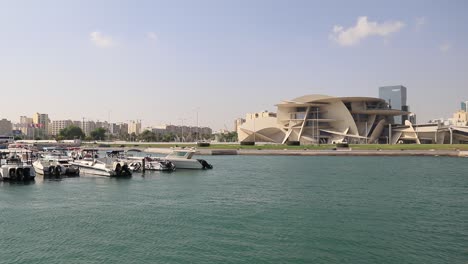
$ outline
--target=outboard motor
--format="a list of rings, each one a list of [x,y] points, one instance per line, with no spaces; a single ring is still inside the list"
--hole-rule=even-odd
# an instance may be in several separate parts
[[[61,166],[56,166],[54,172],[54,173],[56,177],[60,177],[61,176],[61,172],[62,170]]]
[[[129,168],[128,165],[126,165],[126,164],[122,166],[122,170],[121,175],[124,176],[131,176],[132,174],[132,173]]]
[[[207,162],[208,161],[201,159],[196,160],[201,163],[199,164],[201,164],[203,169],[213,169],[213,166]]]
[[[162,161],[160,161],[160,163],[164,170],[174,171],[176,168],[175,164],[170,161],[166,160]]]
[[[31,178],[31,173],[30,168],[24,168],[23,171],[23,179],[26,180],[30,180]]]
[[[53,176],[54,174],[55,167],[54,166],[50,166],[48,169],[49,176]]]
[[[20,180],[19,181],[23,180],[23,175],[24,177],[23,170],[22,168],[18,168],[16,171],[16,180]]]

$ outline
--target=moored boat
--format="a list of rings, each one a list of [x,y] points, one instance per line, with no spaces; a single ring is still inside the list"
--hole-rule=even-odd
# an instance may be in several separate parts
[[[35,173],[33,168],[31,164],[31,152],[26,150],[15,151],[9,150],[2,150],[0,153],[0,180],[17,181],[27,181],[35,179]]]
[[[78,159],[77,159],[70,163],[78,167],[81,175],[89,174],[92,175],[105,176],[109,177],[128,176],[132,175],[127,163],[125,161],[113,160],[107,160],[107,158],[101,159],[99,158],[97,149],[83,149],[80,154]]]
[[[173,163],[177,169],[211,169],[214,167],[213,166],[203,159],[192,159],[193,155],[197,152],[194,149],[190,148],[184,148],[180,149],[173,149],[171,153],[166,156],[163,160],[165,160],[169,161]]]
[[[131,170],[135,172],[140,171],[144,169],[154,171],[174,171],[176,168],[172,162],[158,158],[155,158],[147,156],[146,157],[136,156],[128,152],[142,152],[140,151],[133,151],[113,150],[107,152],[107,156],[116,160],[117,161],[122,161],[126,162]]]
[[[64,152],[60,150],[53,150],[55,151],[38,153],[39,156],[37,160],[32,164],[36,173],[46,176],[64,176],[62,175],[71,176],[75,176],[79,175],[79,168],[71,163],[70,164],[71,160]]]

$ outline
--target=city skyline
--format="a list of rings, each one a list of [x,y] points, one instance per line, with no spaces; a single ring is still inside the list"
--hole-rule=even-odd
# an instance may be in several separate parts
[[[170,124],[199,125],[219,130],[226,126],[231,130],[233,120],[248,113],[274,109],[274,102],[305,94],[327,94],[335,96],[354,95],[376,97],[380,86],[401,85],[407,87],[407,102],[421,123],[438,118],[447,118],[459,108],[459,102],[467,100],[468,40],[468,28],[457,26],[468,23],[464,13],[468,6],[465,1],[436,2],[429,5],[423,1],[397,1],[390,3],[367,1],[345,2],[286,1],[173,1],[169,2],[151,1],[99,1],[48,1],[26,1],[2,2],[0,10],[0,32],[5,40],[0,43],[2,97],[10,99],[3,102],[0,117],[17,123],[20,116],[30,116],[36,112],[48,114],[52,120],[80,120],[85,119],[115,122],[140,119],[147,126]]]

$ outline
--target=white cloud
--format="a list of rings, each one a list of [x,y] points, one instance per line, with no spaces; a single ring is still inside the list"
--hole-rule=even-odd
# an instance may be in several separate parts
[[[452,47],[451,43],[447,42],[444,43],[439,46],[440,51],[444,53],[448,52]]]
[[[148,32],[147,35],[147,36],[150,40],[154,41],[158,40],[158,37],[156,33],[152,32]]]
[[[90,33],[90,40],[98,47],[105,48],[110,47],[115,45],[115,43],[111,37],[103,35],[102,33],[98,31],[95,31]]]
[[[418,17],[417,19],[416,17],[415,24],[415,28],[418,32],[426,23],[427,22],[425,17]]]
[[[368,21],[368,19],[366,16],[358,17],[358,18],[355,26],[346,29],[340,25],[335,25],[331,34],[330,33],[330,38],[334,41],[343,46],[351,46],[357,44],[362,40],[370,36],[382,36],[384,37],[399,31],[404,27],[404,23],[400,21],[389,21],[382,23]]]

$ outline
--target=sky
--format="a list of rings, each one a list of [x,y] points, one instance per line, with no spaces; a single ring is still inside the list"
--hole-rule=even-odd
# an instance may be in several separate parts
[[[437,118],[450,117],[468,97],[468,1],[354,1],[236,0],[138,1],[72,0],[10,1],[0,0],[0,117],[17,122],[21,115],[31,116],[36,112],[49,114],[50,119],[95,120],[117,122],[140,119],[145,127],[166,124],[197,125],[209,126],[214,129],[233,128],[234,119],[251,112],[276,110],[275,103],[308,94],[324,94],[334,96],[365,96],[378,97],[378,86],[401,85],[408,87],[408,102],[411,111],[417,114],[418,123]]]

